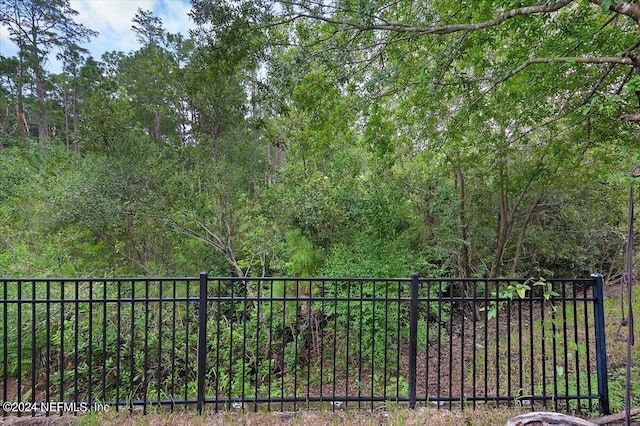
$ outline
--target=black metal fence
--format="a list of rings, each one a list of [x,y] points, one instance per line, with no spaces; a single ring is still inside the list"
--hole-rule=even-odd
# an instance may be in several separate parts
[[[407,279],[213,278],[203,274],[196,278],[128,279],[0,279],[1,400],[15,404],[3,407],[4,415],[11,411],[56,411],[62,402],[84,407],[102,404],[116,410],[146,410],[162,405],[173,410],[191,405],[199,410],[273,410],[374,408],[396,404],[473,408],[479,405],[521,405],[570,412],[608,412],[602,276],[570,280],[482,280],[422,279],[415,275]]]

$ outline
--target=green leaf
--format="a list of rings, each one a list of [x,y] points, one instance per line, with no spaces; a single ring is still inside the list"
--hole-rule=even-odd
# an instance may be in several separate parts
[[[487,319],[490,320],[496,317],[497,315],[497,308],[498,307],[494,306],[488,310],[487,313]]]

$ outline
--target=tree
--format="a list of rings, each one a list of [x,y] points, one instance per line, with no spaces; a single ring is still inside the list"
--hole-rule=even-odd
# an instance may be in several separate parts
[[[166,39],[166,32],[163,26],[162,19],[153,15],[152,11],[141,9],[139,7],[133,19],[134,24],[132,28],[136,35],[137,40],[145,47],[151,45],[160,45],[164,43]]]
[[[186,71],[195,43],[179,34],[166,33],[161,20],[150,11],[139,10],[134,18],[133,30],[143,47],[129,54],[118,52],[107,53],[103,58],[111,81],[117,86],[125,88],[127,95],[131,98],[136,120],[140,122],[158,144],[165,143],[184,145],[193,141],[190,123],[193,111],[190,107],[190,101],[187,97]]]
[[[20,109],[20,92],[21,84],[18,76],[19,62],[17,58],[6,58],[0,55],[0,90],[3,114],[2,122],[0,124],[0,130],[3,135],[25,137],[27,133],[27,124],[24,115],[24,111]],[[0,148],[4,148],[4,143],[0,140]]]
[[[72,19],[78,13],[71,8],[69,0],[0,0],[0,22],[8,27],[11,40],[18,46],[20,94],[22,98],[24,86],[29,80],[33,80],[33,90],[37,102],[38,130],[38,136],[40,140],[46,140],[49,136],[48,108],[46,103],[47,81],[46,65],[50,52],[55,49],[65,53],[81,50],[77,45],[82,42],[87,41],[98,33],[77,23]],[[21,98],[18,101],[18,121],[24,121],[23,102]]]
[[[548,267],[522,264],[528,246],[537,240],[527,231],[542,218],[548,205],[557,202],[550,192],[562,187],[564,208],[574,210],[580,202],[564,182],[595,190],[595,182],[629,159],[597,156],[603,143],[628,146],[636,141],[610,110],[621,113],[632,109],[636,95],[629,88],[638,65],[636,57],[640,5],[633,2],[561,0],[534,3],[528,2],[497,4],[493,1],[416,3],[407,1],[331,2],[304,1],[260,2],[195,2],[194,9],[213,10],[210,31],[220,37],[239,27],[262,34],[265,51],[305,69],[302,77],[289,78],[280,94],[292,93],[283,103],[288,113],[298,110],[305,100],[296,98],[296,88],[324,67],[332,70],[342,94],[358,93],[366,102],[353,105],[363,117],[352,126],[382,152],[395,152],[413,165],[420,161],[430,165],[431,177],[423,180],[426,189],[447,181],[458,192],[455,208],[458,247],[451,252],[460,275],[504,276]],[[306,123],[297,116],[293,123],[306,129],[301,134],[305,144],[316,144],[321,139],[309,132],[318,121]],[[273,60],[269,75],[280,78],[282,69]],[[593,171],[588,177],[574,173],[588,164]],[[394,131],[385,131],[383,118],[393,124]],[[395,162],[387,154],[385,167],[393,169]],[[424,226],[438,226],[448,214]],[[276,113],[271,120],[283,120]]]
[[[77,128],[78,102],[77,94],[81,57],[80,52],[76,49],[72,47],[67,52],[59,58],[63,60],[63,74],[61,79],[62,93],[62,99],[64,114],[64,134],[67,151],[70,150],[72,136],[75,136]],[[77,137],[73,137],[74,141],[74,148],[75,152],[79,152],[79,146],[77,142]]]

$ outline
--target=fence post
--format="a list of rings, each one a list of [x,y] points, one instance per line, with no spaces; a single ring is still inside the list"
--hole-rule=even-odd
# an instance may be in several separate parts
[[[413,273],[411,276],[410,295],[410,317],[409,350],[409,405],[412,410],[416,405],[417,379],[417,333],[418,311],[418,300],[419,278],[418,273]]]
[[[201,272],[199,280],[199,299],[198,304],[199,312],[198,335],[197,366],[197,408],[198,414],[202,414],[204,406],[205,398],[206,361],[207,349],[206,329],[207,319],[207,292],[208,276],[207,272]]]
[[[606,415],[610,414],[608,387],[608,375],[605,331],[604,310],[603,277],[601,274],[592,274],[591,276],[594,280],[593,292],[594,300],[595,333],[596,345],[596,355],[598,388],[600,412]]]

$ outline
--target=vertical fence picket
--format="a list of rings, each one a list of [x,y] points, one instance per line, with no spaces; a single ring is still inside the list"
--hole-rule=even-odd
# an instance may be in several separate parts
[[[600,274],[593,274],[592,277],[594,280],[593,288],[594,304],[594,317],[596,348],[597,371],[599,402],[600,412],[603,414],[610,414],[608,387],[607,367],[606,344],[604,316],[604,309],[603,276]]]
[[[3,324],[2,337],[3,353],[6,354],[8,349],[8,341],[9,337],[8,330],[8,311],[9,307],[8,300],[8,289],[9,283],[5,281],[1,284],[3,284],[2,294],[3,298],[2,309],[2,318]],[[3,384],[2,397],[3,402],[8,400],[8,388],[9,378],[8,365],[8,356],[4,355],[2,363],[3,367],[3,377],[2,382]],[[3,410],[3,418],[9,413]]]
[[[32,298],[31,315],[31,319],[30,323],[31,329],[31,339],[30,343],[31,349],[31,389],[30,387],[31,402],[35,404],[36,393],[37,371],[36,342],[37,314],[37,305],[36,301],[37,297],[36,292],[36,282],[34,279],[31,283],[31,294]]]
[[[409,404],[410,408],[416,408],[417,376],[417,341],[418,306],[419,284],[419,279],[418,274],[414,273],[411,277],[410,298],[410,317],[409,346]]]
[[[122,282],[118,280],[117,284],[116,309],[116,368],[115,389],[115,400],[120,402],[121,382],[121,369],[122,347],[123,340],[121,336],[122,318]],[[116,411],[120,410],[120,404],[116,404]]]
[[[107,283],[103,281],[102,284],[102,296],[103,300],[102,307],[102,371],[101,382],[102,392],[100,401],[103,402],[107,400],[106,392],[107,388],[107,355],[106,357],[107,349],[107,326],[108,316],[107,309],[108,305],[107,301],[108,297],[107,290]]]
[[[88,381],[88,393],[87,397],[89,401],[93,401],[93,388],[92,390],[93,377],[93,331],[93,281],[89,280],[88,287],[88,328],[87,332],[88,342],[87,349]]]
[[[198,305],[199,311],[198,337],[197,362],[197,410],[199,414],[202,414],[204,407],[205,397],[207,346],[206,324],[207,322],[207,291],[208,277],[206,272],[201,272],[199,282],[199,301]]]

